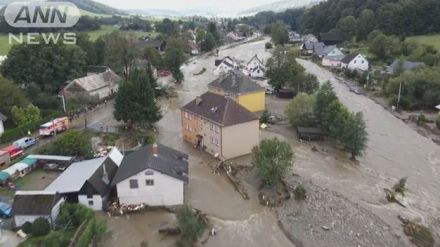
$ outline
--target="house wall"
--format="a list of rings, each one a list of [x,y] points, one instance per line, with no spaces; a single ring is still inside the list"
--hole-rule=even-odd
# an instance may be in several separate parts
[[[222,128],[217,124],[208,120],[204,119],[203,122],[203,131],[202,129],[203,137],[203,144],[205,148],[205,151],[211,154],[212,155],[221,154],[222,137],[221,132],[222,134]]]
[[[99,195],[94,195],[90,198],[87,197],[87,195],[78,195],[78,202],[83,205],[95,211],[101,211],[103,208],[103,201],[101,196]],[[91,202],[91,204],[88,203]]]
[[[225,159],[229,159],[245,155],[251,153],[253,147],[258,145],[259,141],[259,120],[253,121],[236,125],[225,127],[222,130],[222,157]]]
[[[46,218],[50,223],[51,221],[51,216],[49,215],[14,215],[14,222],[16,227],[20,227],[26,222],[28,222],[33,223],[36,219],[41,217],[42,218]]]
[[[258,66],[259,65],[263,66],[265,65],[261,63],[257,60],[259,59],[253,58],[253,60],[249,62],[248,66],[247,64],[247,69],[250,70]]]
[[[51,215],[52,220],[55,222],[59,214],[60,209],[63,204],[64,204],[65,200],[64,198],[61,198],[57,204],[52,208]]]
[[[341,66],[341,62],[340,61],[336,61],[324,58],[323,57],[322,64],[323,66],[328,67],[339,67]]]
[[[182,110],[181,113],[182,131],[183,139],[188,142],[196,146],[198,139],[197,135],[199,135],[203,136],[203,127],[202,125],[203,123],[201,118],[191,113]]]
[[[214,73],[215,75],[219,75],[227,73],[227,72],[232,70],[233,68],[230,67],[223,63],[222,63],[218,65],[216,69],[215,67]]]
[[[256,70],[251,72],[250,75],[252,78],[260,78],[264,77],[264,71],[260,69],[258,69]]]
[[[264,111],[265,109],[265,92],[263,91],[259,91],[261,92],[257,92],[241,95],[238,98],[238,102],[239,104],[247,109],[252,112],[257,112]]]
[[[0,120],[0,137],[4,132],[4,126],[3,121]]]
[[[150,206],[167,206],[180,205],[184,203],[184,182],[156,171],[148,169],[122,181],[116,185],[120,203],[129,204],[138,204],[145,203]],[[138,188],[134,189],[130,188],[130,180],[135,179],[138,181]],[[148,187],[146,184],[146,179],[150,180],[154,180],[154,185]],[[152,175],[147,175],[147,171],[152,173]]]
[[[367,71],[369,67],[369,63],[368,62],[363,56],[359,55],[351,61],[347,66],[348,69],[352,70],[356,70]]]

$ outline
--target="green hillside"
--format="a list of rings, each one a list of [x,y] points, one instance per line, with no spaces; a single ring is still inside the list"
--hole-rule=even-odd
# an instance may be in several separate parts
[[[438,35],[425,35],[409,37],[408,39],[416,42],[421,44],[430,45],[434,46],[439,52],[440,50],[440,34],[436,34]]]
[[[127,14],[122,11],[100,3],[90,0],[64,0],[74,4],[79,8],[84,11],[86,11],[83,13],[89,13],[88,15],[92,14],[99,15],[123,15]],[[50,1],[56,2],[59,0],[51,0]]]

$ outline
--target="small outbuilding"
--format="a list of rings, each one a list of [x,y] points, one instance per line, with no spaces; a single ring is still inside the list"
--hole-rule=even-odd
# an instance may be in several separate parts
[[[325,134],[321,129],[312,127],[297,127],[297,133],[298,137],[300,140],[311,141],[320,141],[324,140]]]
[[[33,223],[36,219],[41,217],[47,219],[52,226],[57,218],[61,206],[64,202],[64,199],[58,194],[54,192],[42,191],[17,191],[15,194],[13,203],[12,207],[12,211],[14,216],[14,222],[16,227],[22,226],[26,222]]]

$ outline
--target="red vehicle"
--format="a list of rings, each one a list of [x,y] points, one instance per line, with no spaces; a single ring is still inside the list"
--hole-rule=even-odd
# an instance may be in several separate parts
[[[62,132],[68,129],[69,125],[69,121],[68,117],[61,117],[53,120],[40,126],[39,133],[40,136],[51,136],[56,134],[57,133]]]
[[[0,150],[1,151],[6,151],[8,153],[11,160],[20,156],[23,155],[23,149],[20,148],[13,145],[6,147]]]

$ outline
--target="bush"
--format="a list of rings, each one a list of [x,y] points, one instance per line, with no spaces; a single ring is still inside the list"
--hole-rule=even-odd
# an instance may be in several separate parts
[[[24,223],[21,228],[22,231],[27,234],[31,234],[32,232],[32,223],[27,221],[27,222]]]
[[[196,215],[193,211],[191,207],[186,205],[183,205],[177,209],[177,213],[176,213],[179,226],[182,232],[178,241],[177,244],[178,247],[188,247],[193,246],[193,243],[200,237],[201,237],[206,227],[207,227],[204,221],[200,219],[200,215]]]
[[[90,209],[83,205],[79,204],[72,204],[66,203],[61,207],[59,215],[57,219],[57,225],[62,228],[71,227],[75,227],[73,228],[79,227],[79,226],[84,220],[93,218],[93,210]]]
[[[70,241],[70,239],[69,235],[64,232],[60,231],[51,231],[44,239],[44,246],[47,247],[51,247],[68,246]]]
[[[295,199],[298,200],[304,200],[306,197],[306,190],[301,184],[297,186],[296,187],[294,191]]]
[[[77,130],[72,129],[67,131],[53,142],[45,147],[44,149],[40,151],[43,154],[57,155],[76,156],[87,158],[93,158],[91,139],[91,134]]]
[[[270,115],[268,111],[266,109],[262,114],[259,121],[260,121],[260,124],[264,124],[262,123],[266,124],[269,123],[270,119]]]
[[[407,178],[405,177],[403,178],[401,178],[393,187],[394,192],[399,193],[400,193],[403,197],[406,190],[407,190],[406,187]]]
[[[31,233],[33,237],[44,236],[48,234],[50,232],[51,228],[50,229],[50,224],[46,218],[45,218],[39,217],[41,218],[37,218],[32,225],[31,229]]]
[[[266,44],[265,42],[265,48],[268,49],[272,49],[273,47],[272,43],[271,42],[267,42]]]
[[[437,129],[438,127],[440,130],[440,114],[439,114],[436,120]]]

